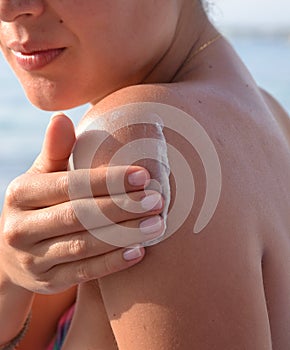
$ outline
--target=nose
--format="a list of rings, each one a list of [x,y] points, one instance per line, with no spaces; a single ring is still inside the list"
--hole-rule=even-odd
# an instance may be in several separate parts
[[[44,8],[44,0],[0,0],[0,21],[7,22],[11,22],[22,16],[39,16],[43,12]]]

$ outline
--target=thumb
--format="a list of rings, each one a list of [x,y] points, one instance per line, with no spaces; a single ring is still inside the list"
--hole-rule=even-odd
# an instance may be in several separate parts
[[[32,166],[28,171],[28,173],[44,173],[62,171],[67,170],[68,162],[73,147],[76,139],[75,134],[74,126],[71,120],[66,116],[62,113],[58,113],[53,115],[47,128],[41,152],[34,162]]]

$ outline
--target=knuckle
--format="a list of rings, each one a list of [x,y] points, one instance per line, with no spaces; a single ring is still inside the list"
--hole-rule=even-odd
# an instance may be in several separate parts
[[[68,227],[75,226],[79,223],[75,210],[71,202],[69,202],[69,203],[63,211],[58,214],[61,215],[61,220],[64,225]]]
[[[31,273],[34,273],[35,271],[35,260],[34,256],[31,255],[26,253],[22,253],[18,258],[18,261],[23,270],[28,271]]]
[[[67,174],[63,174],[59,176],[56,181],[56,187],[60,192],[66,199],[69,195],[69,189],[68,191],[69,185],[69,178]]]
[[[22,242],[23,234],[21,227],[22,226],[17,224],[18,220],[11,216],[8,216],[4,222],[2,233],[2,237],[5,243],[9,246],[15,247],[19,245]]]
[[[43,277],[45,276],[42,276],[37,279],[37,289],[38,290],[34,291],[43,294],[48,294],[53,292],[54,293],[58,292],[53,279],[47,279]]]
[[[36,158],[33,163],[31,168],[29,169],[27,173],[32,174],[36,174],[43,173],[47,172],[45,166],[45,165],[42,158],[42,154],[40,152]]]
[[[103,257],[103,271],[102,275],[104,276],[109,275],[113,273],[118,271],[120,268],[114,260],[112,254],[105,254]]]
[[[6,204],[12,207],[14,207],[23,202],[24,197],[25,195],[24,191],[25,192],[23,180],[23,176],[20,176],[16,178],[8,185],[5,195]]]
[[[78,283],[82,283],[83,282],[88,281],[93,278],[94,278],[94,275],[93,277],[89,267],[89,263],[86,261],[82,261],[81,263],[77,264],[76,273],[76,277],[78,281]]]
[[[68,288],[67,287],[67,278],[62,278],[65,276],[59,277],[55,269],[52,269],[37,275],[34,279],[36,283],[36,288],[38,289],[34,292],[37,292],[43,294],[55,294],[63,291]]]
[[[68,254],[72,256],[79,256],[77,257],[82,258],[86,257],[87,250],[87,246],[85,240],[81,238],[77,238],[70,241],[69,240],[68,247]]]
[[[37,283],[37,289],[39,290],[35,291],[42,294],[55,294],[60,293],[66,290],[70,287],[71,287],[70,280],[69,276],[63,274],[59,274],[57,269],[53,268],[54,269],[48,270],[48,271],[38,275],[35,279]]]

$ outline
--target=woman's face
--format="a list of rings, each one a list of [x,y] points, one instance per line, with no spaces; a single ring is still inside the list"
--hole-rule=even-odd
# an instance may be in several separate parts
[[[178,19],[178,0],[49,0],[45,1],[37,0],[0,0],[0,42],[3,53],[19,79],[30,101],[40,108],[48,110],[66,109],[88,102],[96,102],[108,94],[123,87],[140,83],[151,72],[167,51],[173,39]]]

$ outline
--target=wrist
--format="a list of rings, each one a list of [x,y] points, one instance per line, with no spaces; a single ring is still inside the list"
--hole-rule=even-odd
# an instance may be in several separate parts
[[[34,293],[31,292],[13,283],[6,274],[0,271],[0,330],[1,328],[0,337],[0,344],[4,344],[14,338],[15,336],[21,329],[30,312],[33,300]]]
[[[13,295],[21,299],[33,296],[34,293],[14,283],[5,272],[1,271],[0,272],[0,299],[5,296],[9,297],[10,295],[11,299]],[[1,304],[0,306],[0,311],[1,309]]]
[[[25,336],[28,330],[30,324],[31,316],[31,312],[30,312],[23,326],[23,327],[17,335],[7,343],[2,345],[0,345],[0,350],[12,350],[16,349],[20,342]]]

